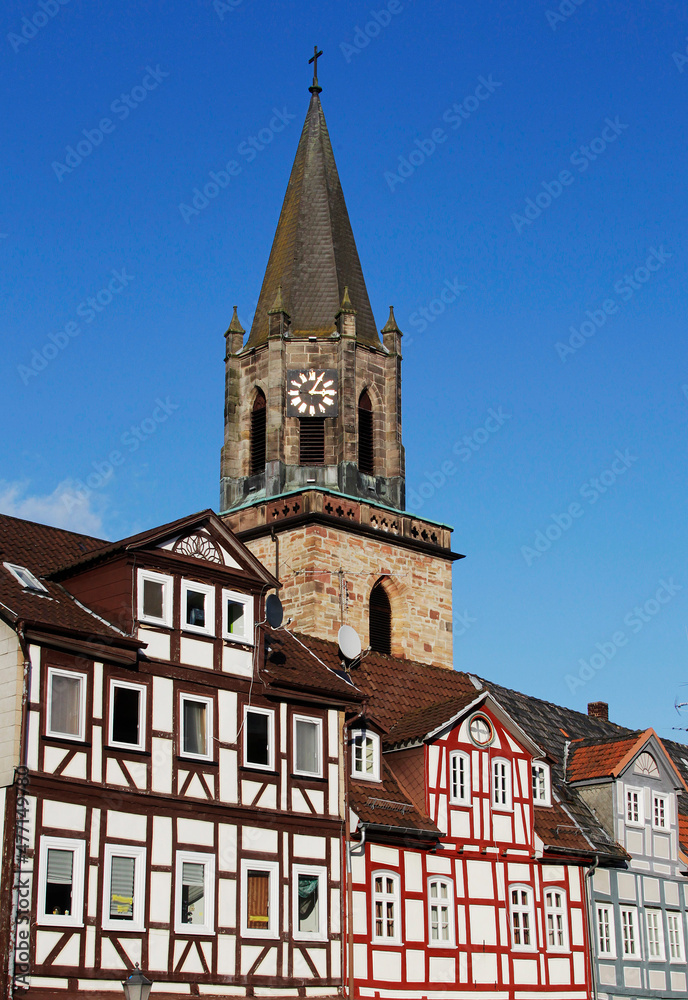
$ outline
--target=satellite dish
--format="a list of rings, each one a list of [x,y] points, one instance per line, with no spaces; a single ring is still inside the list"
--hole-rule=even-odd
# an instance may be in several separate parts
[[[283,607],[279,597],[275,594],[269,594],[266,600],[265,611],[267,621],[272,628],[277,628],[281,626],[283,619]]]
[[[338,632],[338,642],[339,648],[344,658],[350,661],[356,659],[361,653],[362,647],[360,638],[354,628],[348,625],[342,625]]]

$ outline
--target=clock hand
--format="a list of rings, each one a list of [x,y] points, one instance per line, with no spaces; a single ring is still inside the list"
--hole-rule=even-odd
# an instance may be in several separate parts
[[[323,371],[318,377],[309,392],[312,395],[316,394],[316,390],[319,383],[323,378],[325,373]]]

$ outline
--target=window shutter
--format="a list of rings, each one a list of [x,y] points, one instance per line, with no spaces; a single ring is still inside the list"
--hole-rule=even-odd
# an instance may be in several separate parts
[[[300,465],[324,465],[324,444],[325,418],[300,419],[300,455],[299,459]]]
[[[48,850],[47,873],[47,882],[52,884],[71,885],[73,878],[73,852],[68,850],[63,850],[51,848]]]
[[[387,595],[382,585],[378,583],[374,586],[370,597],[369,620],[370,644],[373,651],[389,654],[391,650],[391,606]]]
[[[204,897],[204,884],[205,866],[199,863],[183,862],[182,867],[182,883],[187,889],[187,902],[189,906]]]
[[[358,461],[360,473],[374,475],[373,421],[372,405],[368,393],[364,390],[359,399],[358,408]]]
[[[265,468],[266,460],[266,400],[264,394],[259,390],[255,399],[251,415],[250,462],[250,475],[262,474]]]
[[[130,857],[112,856],[111,863],[110,912],[110,918],[132,919],[133,915],[133,908],[135,865],[135,859]]]

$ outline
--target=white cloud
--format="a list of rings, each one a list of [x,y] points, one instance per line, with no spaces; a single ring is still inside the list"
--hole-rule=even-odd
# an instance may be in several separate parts
[[[29,480],[10,482],[0,480],[0,512],[21,518],[81,533],[103,537],[103,512],[107,504],[107,498],[89,491],[84,495],[78,492],[79,488],[83,489],[83,484],[76,484],[73,480],[65,479],[57,485],[52,493],[45,495],[32,495],[27,492],[30,485]]]

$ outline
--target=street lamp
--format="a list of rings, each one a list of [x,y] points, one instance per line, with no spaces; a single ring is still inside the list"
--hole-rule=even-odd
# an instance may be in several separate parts
[[[135,969],[126,981],[125,980],[122,984],[126,1000],[148,1000],[152,985],[152,982],[144,976],[139,967],[138,963],[136,963]]]

